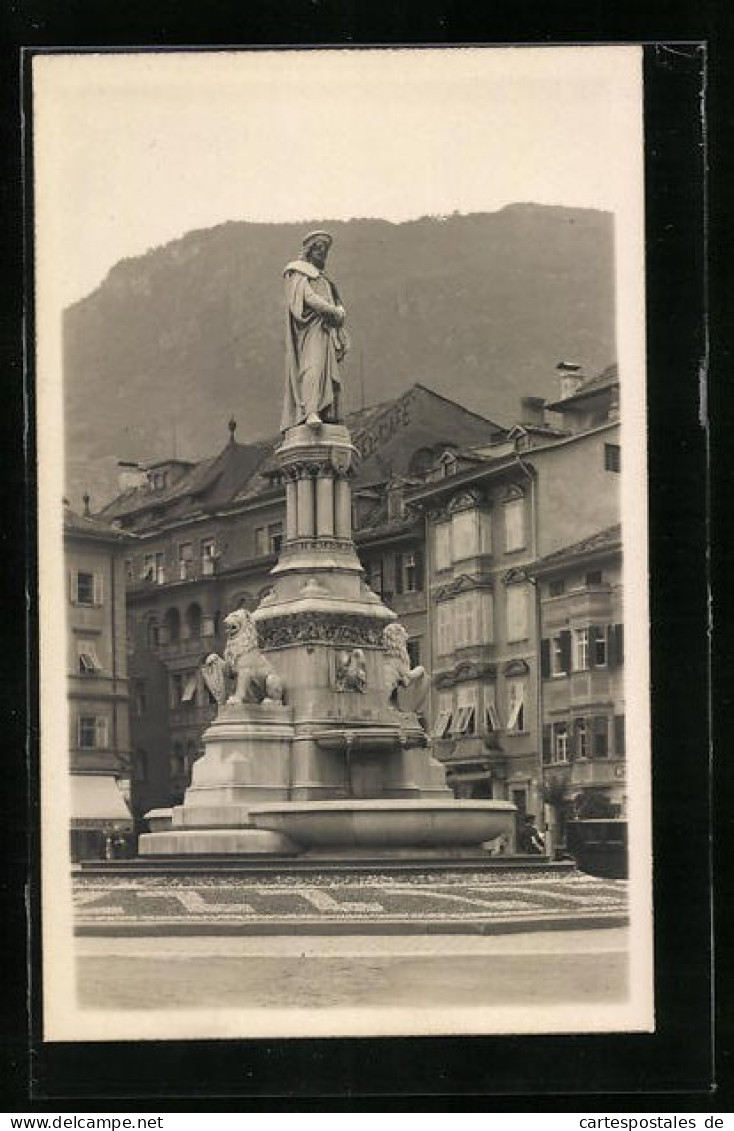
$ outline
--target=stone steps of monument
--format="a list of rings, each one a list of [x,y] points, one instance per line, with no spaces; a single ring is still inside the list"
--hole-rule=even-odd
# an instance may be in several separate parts
[[[333,855],[309,853],[308,857],[288,857],[248,858],[228,856],[176,857],[161,856],[112,861],[83,861],[78,869],[84,875],[128,876],[135,875],[229,874],[268,875],[325,873],[330,874],[378,873],[388,875],[444,872],[537,872],[541,870],[551,875],[563,875],[576,870],[573,860],[551,861],[548,856],[463,854],[437,856],[431,853],[421,855],[413,850],[402,855],[397,852],[386,855],[365,854]]]

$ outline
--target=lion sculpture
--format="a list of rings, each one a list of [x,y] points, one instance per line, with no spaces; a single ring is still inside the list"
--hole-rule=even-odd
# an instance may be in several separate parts
[[[227,640],[223,657],[213,653],[208,656],[202,668],[203,678],[218,704],[282,703],[284,694],[283,682],[259,648],[256,627],[251,615],[246,609],[238,608],[224,618],[223,624]],[[229,681],[235,681],[232,693],[227,696],[227,687]]]
[[[405,711],[418,712],[428,696],[430,682],[423,666],[412,667],[407,648],[407,632],[403,626],[396,622],[386,626],[383,632],[383,643],[385,654],[385,685],[390,705]]]

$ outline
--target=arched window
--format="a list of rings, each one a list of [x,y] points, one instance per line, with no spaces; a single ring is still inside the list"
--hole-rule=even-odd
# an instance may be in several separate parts
[[[164,619],[164,625],[167,631],[166,634],[169,643],[177,643],[180,639],[180,634],[181,620],[179,610],[174,607],[167,610]]]
[[[186,614],[187,639],[194,639],[201,636],[202,624],[202,611],[200,606],[196,603],[192,603],[188,608]]]

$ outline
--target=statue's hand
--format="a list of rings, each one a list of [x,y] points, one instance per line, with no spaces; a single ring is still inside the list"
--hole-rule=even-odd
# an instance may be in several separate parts
[[[344,308],[340,305],[336,305],[333,317],[334,322],[337,327],[341,327],[344,323],[346,314]]]

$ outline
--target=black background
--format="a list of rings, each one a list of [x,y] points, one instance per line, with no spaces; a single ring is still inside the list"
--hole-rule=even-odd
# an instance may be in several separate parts
[[[295,0],[266,3],[105,2],[8,0],[0,14],[3,59],[0,119],[3,161],[0,338],[4,367],[2,556],[5,631],[0,677],[3,729],[2,823],[4,873],[0,968],[3,972],[1,1085],[6,1111],[201,1111],[454,1110],[461,1095],[473,1111],[727,1111],[733,1053],[729,950],[720,943],[713,1023],[711,967],[711,804],[716,811],[717,927],[723,933],[734,899],[723,839],[732,826],[731,772],[724,717],[731,705],[731,670],[724,629],[729,610],[727,522],[733,474],[724,452],[731,412],[726,381],[731,378],[731,202],[734,197],[727,133],[732,111],[729,7],[726,3],[646,4],[494,3],[362,4]],[[46,1045],[40,1041],[39,868],[35,766],[37,687],[32,354],[23,391],[23,324],[32,326],[30,170],[22,157],[23,48],[202,46],[636,42],[645,41],[645,109],[650,543],[654,777],[656,1034],[646,1035],[135,1043]],[[709,568],[715,577],[716,667],[710,696]],[[709,363],[708,430],[700,425],[697,373]],[[34,946],[27,960],[25,887],[28,881]],[[709,771],[712,710],[719,748],[713,781]],[[31,426],[24,452],[26,406]],[[707,116],[701,113],[705,78]]]

